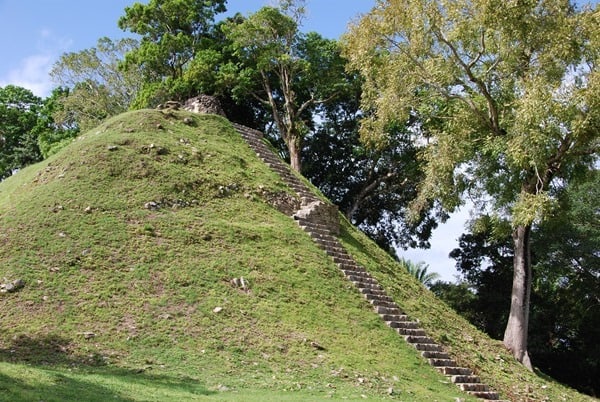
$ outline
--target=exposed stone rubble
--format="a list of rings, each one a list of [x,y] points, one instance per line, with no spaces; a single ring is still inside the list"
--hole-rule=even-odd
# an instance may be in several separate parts
[[[226,115],[222,108],[220,102],[214,97],[207,95],[202,94],[193,98],[188,99],[183,106],[183,109],[194,113],[203,114],[213,114],[220,115],[225,117]]]
[[[296,220],[303,220],[313,222],[317,222],[329,228],[332,233],[338,235],[340,226],[339,224],[338,209],[335,205],[318,200],[316,201],[309,201],[302,197],[301,208],[297,211],[293,215]]]
[[[281,208],[283,212],[294,218],[298,223],[325,252],[332,258],[346,278],[353,283],[385,323],[419,351],[430,364],[447,377],[463,391],[485,401],[499,401],[499,394],[481,382],[479,377],[469,368],[459,366],[444,349],[441,345],[428,336],[417,321],[410,318],[404,313],[378,282],[361,266],[356,263],[336,237],[339,232],[339,224],[337,208],[316,197],[309,188],[265,143],[261,132],[232,122],[235,129],[264,162],[285,181],[301,200],[299,209]],[[190,108],[185,109],[196,112],[195,107]]]
[[[24,287],[25,286],[25,282],[21,279],[17,279],[13,281],[9,281],[5,279],[5,283],[0,283],[0,293],[13,293],[18,291]]]
[[[415,347],[430,364],[447,377],[463,391],[485,401],[499,401],[499,394],[486,385],[468,368],[459,366],[455,360],[420,327],[419,323],[406,315],[375,279],[348,254],[336,236],[339,232],[339,224],[337,209],[317,198],[305,184],[292,172],[290,167],[272,152],[262,139],[262,133],[234,123],[235,128],[262,160],[281,176],[284,181],[295,191],[302,200],[300,208],[291,215],[298,223],[329,256],[333,259],[347,279],[353,283],[373,307],[375,311],[388,326],[392,328],[410,344]]]
[[[181,110],[181,109],[198,114],[214,114],[226,117],[226,115],[218,99],[212,96],[202,94],[200,95],[189,99],[184,103],[171,100],[157,106],[156,109],[165,112]],[[190,124],[191,120],[184,120],[185,124]]]

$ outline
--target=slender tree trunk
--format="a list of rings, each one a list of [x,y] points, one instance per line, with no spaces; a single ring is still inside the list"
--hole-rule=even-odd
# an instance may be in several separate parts
[[[296,134],[290,134],[289,137],[288,144],[287,144],[290,156],[290,164],[292,168],[298,172],[301,172],[301,157],[302,139]]]
[[[510,313],[505,332],[503,341],[505,346],[510,350],[515,358],[530,370],[533,370],[532,365],[527,350],[530,297],[532,281],[532,274],[530,258],[530,239],[531,225],[519,226],[513,231],[514,253],[514,258],[513,262],[514,270]]]

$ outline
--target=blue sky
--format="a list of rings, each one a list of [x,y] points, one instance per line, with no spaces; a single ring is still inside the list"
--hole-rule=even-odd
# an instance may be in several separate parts
[[[47,96],[54,86],[47,74],[62,53],[78,51],[95,46],[98,39],[104,36],[114,39],[128,35],[117,27],[117,21],[124,13],[124,8],[133,4],[135,0],[0,0],[0,87],[10,84],[26,87],[39,96]],[[308,0],[308,14],[304,30],[309,31],[316,31],[326,37],[337,38],[345,31],[348,23],[360,13],[366,12],[375,4],[375,0]],[[227,5],[229,15],[238,12],[246,15],[257,10],[263,6],[273,4],[273,0],[228,0]]]

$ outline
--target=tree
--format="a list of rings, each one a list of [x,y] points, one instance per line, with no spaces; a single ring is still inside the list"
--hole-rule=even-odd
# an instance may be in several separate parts
[[[66,116],[64,101],[69,95],[69,89],[60,87],[53,90],[50,97],[44,99],[39,113],[38,122],[34,130],[37,135],[38,146],[43,157],[46,158],[54,154],[67,145],[79,134],[79,127],[77,123],[71,119],[60,118],[58,124],[55,118],[58,116]]]
[[[53,80],[63,88],[69,90],[61,92],[61,97],[58,101],[62,107],[55,107],[54,121],[63,126],[75,127],[84,130],[94,127],[107,117],[113,116],[128,110],[137,96],[143,84],[143,77],[141,69],[130,67],[125,71],[118,66],[124,61],[125,55],[138,49],[138,42],[130,38],[121,39],[115,42],[105,37],[98,40],[96,47],[87,49],[77,52],[65,53],[53,67],[50,74]]]
[[[409,274],[415,278],[424,285],[428,287],[432,285],[434,280],[439,279],[439,274],[434,272],[428,272],[428,265],[422,262],[415,263],[409,260],[401,259],[400,262],[405,268]]]
[[[437,225],[437,221],[446,218],[434,208],[424,213],[416,223],[409,219],[408,204],[416,197],[418,184],[422,178],[423,172],[417,157],[417,149],[412,142],[410,131],[407,127],[396,127],[389,137],[386,148],[376,148],[367,146],[360,141],[358,129],[362,112],[360,108],[361,80],[355,73],[349,73],[345,76],[348,83],[333,101],[319,107],[319,123],[305,138],[302,153],[302,173],[330,199],[350,221],[396,258],[396,247],[427,247],[432,231]]]
[[[538,369],[558,380],[586,393],[597,395],[600,391],[597,379],[600,374],[600,351],[597,340],[600,335],[600,258],[598,252],[600,248],[600,175],[597,170],[591,170],[582,182],[569,185],[557,195],[558,207],[548,219],[532,229],[532,268],[536,279],[532,287],[529,349]],[[438,282],[431,287],[432,291],[480,329],[497,339],[502,338],[503,330],[500,324],[509,314],[509,305],[506,301],[511,291],[511,267],[512,255],[510,230],[498,230],[499,224],[492,225],[490,218],[483,216],[471,227],[471,233],[463,234],[460,239],[460,247],[452,251],[451,256],[456,259],[456,266],[462,277],[461,283],[454,284]]]
[[[518,361],[532,368],[527,349],[527,335],[532,277],[530,250],[531,225],[543,218],[555,204],[553,190],[593,164],[597,157],[600,121],[600,74],[596,68],[600,51],[600,13],[589,10],[578,12],[565,0],[492,2],[485,0],[466,1],[422,0],[383,0],[352,29],[346,37],[346,52],[351,68],[358,69],[364,75],[363,108],[373,112],[361,125],[362,134],[375,141],[384,137],[390,122],[406,122],[415,117],[420,124],[414,135],[421,136],[422,156],[426,162],[425,177],[413,207],[417,211],[437,199],[451,212],[461,201],[461,195],[467,194],[499,215],[510,218],[514,250],[511,307],[503,341]]]
[[[0,181],[12,175],[14,171],[41,160],[42,156],[39,149],[35,129],[38,122],[39,112],[42,106],[42,100],[27,89],[11,85],[0,88]]]
[[[600,334],[600,248],[600,174],[597,170],[589,171],[584,182],[571,184],[560,192],[558,212],[535,231],[532,241],[535,252],[532,257],[534,270],[537,279],[533,285],[532,298],[532,311],[531,352],[541,369],[555,378],[585,392],[595,395],[600,394],[600,386],[597,379],[600,375],[600,349],[597,344]]]
[[[128,52],[124,66],[128,69],[141,67],[145,75],[145,84],[135,104],[138,107],[154,106],[170,97],[180,100],[190,96],[189,82],[184,79],[184,75],[191,62],[201,50],[210,47],[214,34],[214,18],[218,14],[226,11],[225,4],[227,0],[150,0],[147,4],[137,3],[125,8],[125,15],[118,20],[119,28],[141,35],[140,47]]]
[[[224,28],[227,37],[232,43],[234,53],[242,62],[235,76],[233,92],[239,99],[249,95],[262,103],[271,113],[279,134],[285,143],[288,151],[292,168],[300,171],[303,140],[313,122],[314,108],[333,99],[343,82],[345,61],[340,54],[340,50],[336,41],[325,39],[313,32],[305,35],[299,33],[298,20],[284,14],[279,8],[264,7],[242,22],[229,24]],[[295,13],[297,18],[302,13]]]

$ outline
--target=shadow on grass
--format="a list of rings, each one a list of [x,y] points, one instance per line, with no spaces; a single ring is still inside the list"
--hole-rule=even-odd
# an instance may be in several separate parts
[[[68,339],[53,335],[38,337],[20,336],[12,340],[8,347],[0,348],[0,362],[15,364],[5,366],[5,370],[0,371],[0,401],[10,401],[21,402],[37,400],[49,401],[104,401],[109,400],[118,402],[147,400],[143,395],[129,396],[132,392],[151,395],[157,391],[167,400],[169,394],[184,395],[211,395],[215,393],[210,391],[193,379],[159,375],[106,365],[100,355],[78,355],[71,352],[71,343]]]
[[[21,363],[37,365],[64,366],[84,365],[94,367],[104,365],[101,356],[97,355],[80,356],[72,353],[71,340],[55,335],[48,335],[36,337],[30,337],[26,335],[20,335],[13,338],[9,345],[4,348],[0,348],[0,361],[12,363]]]
[[[132,402],[134,399],[119,396],[117,392],[111,390],[105,387],[90,383],[86,381],[76,380],[57,373],[48,376],[47,381],[31,381],[31,379],[24,379],[19,376],[10,376],[0,372],[0,401],[24,402],[37,401],[52,402],[57,401],[82,401],[97,402],[109,400],[119,402]]]

